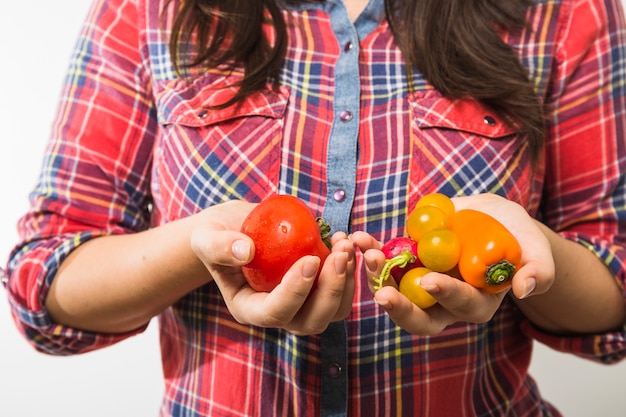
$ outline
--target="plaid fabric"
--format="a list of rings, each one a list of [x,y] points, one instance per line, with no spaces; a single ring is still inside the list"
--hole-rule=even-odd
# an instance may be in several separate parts
[[[580,0],[540,1],[528,14],[533,29],[504,35],[529,71],[548,112],[547,146],[536,171],[532,171],[526,143],[479,103],[471,99],[451,101],[441,96],[418,73],[412,74],[415,90],[410,92],[402,57],[381,17],[382,1],[374,0],[352,29],[338,0],[285,11],[291,37],[279,88],[253,94],[240,108],[206,112],[202,106],[221,102],[234,92],[226,86],[240,79],[240,73],[195,73],[185,81],[175,75],[166,46],[177,0],[164,9],[165,0],[96,0],[85,25],[68,72],[38,185],[32,194],[32,208],[18,224],[22,239],[12,254],[7,267],[9,297],[17,325],[39,350],[54,354],[72,354],[102,348],[130,336],[93,334],[52,323],[42,304],[59,263],[79,244],[100,235],[131,233],[186,216],[229,199],[257,201],[276,191],[296,194],[318,212],[330,213],[336,230],[364,230],[383,240],[402,234],[407,211],[424,194],[440,191],[450,196],[492,192],[518,202],[546,224],[595,251],[624,283],[626,224],[625,184],[626,28],[619,0]],[[490,322],[483,324],[457,323],[435,337],[415,337],[396,327],[377,306],[360,276],[352,312],[345,322],[345,338],[330,340],[348,355],[342,370],[348,386],[334,394],[345,397],[349,416],[524,416],[559,415],[540,395],[527,371],[533,337],[560,350],[603,362],[618,361],[626,352],[626,332],[580,337],[558,337],[535,330],[507,299]],[[215,285],[206,285],[182,299],[159,316],[166,388],[162,416],[311,416],[321,414],[327,358],[320,336],[297,337],[279,330],[242,326],[232,319]],[[342,124],[337,111],[358,96],[351,123]],[[332,186],[343,177],[348,199],[340,204],[331,197]],[[351,49],[343,39],[360,38]],[[496,124],[484,124],[484,116],[493,116]]]

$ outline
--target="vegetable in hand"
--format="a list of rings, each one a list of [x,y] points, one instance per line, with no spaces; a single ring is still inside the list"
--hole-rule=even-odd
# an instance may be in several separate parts
[[[426,206],[418,206],[409,214],[406,225],[408,235],[414,240],[418,242],[430,231],[442,229],[447,229],[449,225],[449,215],[441,209],[435,206],[430,205]]]
[[[407,231],[410,237],[393,239],[382,247],[387,259],[380,276],[374,279],[376,291],[381,288],[390,275],[398,281],[397,275],[402,275],[399,281],[399,290],[421,308],[428,308],[434,300],[419,284],[421,277],[427,273],[433,271],[456,275],[451,271],[457,270],[463,280],[475,287],[493,294],[508,289],[511,285],[511,279],[521,263],[521,247],[516,239],[505,226],[488,214],[475,210],[467,209],[455,211],[453,201],[443,194],[434,193],[424,196],[418,203],[407,219]],[[396,244],[397,239],[403,239],[416,247],[418,251],[404,251],[404,256],[392,255],[388,248]],[[408,270],[407,265],[419,266]],[[389,271],[395,271],[395,275]]]
[[[431,206],[435,207],[439,209],[449,218],[454,214],[455,210],[454,204],[450,198],[444,194],[440,193],[432,193],[423,196],[417,203],[413,211],[421,207]]]
[[[330,228],[320,216],[316,218],[306,204],[296,197],[288,195],[273,195],[263,201],[254,208],[244,220],[241,231],[250,237],[254,243],[254,256],[252,261],[242,267],[242,271],[250,286],[255,290],[261,292],[270,292],[278,285],[289,268],[299,259],[304,256],[311,255],[318,256],[323,264],[326,258],[330,253],[330,243],[328,239],[330,232]]]
[[[425,234],[419,242],[418,251],[418,257],[424,266],[434,271],[444,273],[450,271],[456,266],[460,256],[461,250],[461,241],[452,230],[446,228],[433,230]]]
[[[423,266],[418,257],[419,249],[417,243],[409,237],[396,237],[386,242],[381,249],[387,259],[379,277],[375,279],[376,284],[374,288],[377,290],[381,288],[389,277],[393,277],[398,286],[399,291],[403,294],[417,306],[424,309],[432,306],[437,302],[430,294],[419,285],[422,276],[431,271]]]
[[[488,214],[476,210],[466,209],[457,211],[452,217],[451,230],[459,237],[461,244],[461,250],[458,264],[459,272],[464,280],[475,287],[491,293],[496,293],[511,287],[511,280],[515,272],[519,268],[521,261],[521,247],[516,239],[505,226]]]
[[[399,285],[399,291],[404,295],[412,302],[421,309],[425,309],[430,307],[437,303],[435,298],[423,288],[420,285],[421,278],[432,270],[425,267],[417,267],[406,272],[402,278]]]
[[[381,273],[381,277],[391,275],[395,280],[398,284],[404,274],[411,269],[422,265],[417,256],[418,249],[417,244],[413,239],[406,237],[396,237],[386,242],[381,249],[386,258],[385,265]]]

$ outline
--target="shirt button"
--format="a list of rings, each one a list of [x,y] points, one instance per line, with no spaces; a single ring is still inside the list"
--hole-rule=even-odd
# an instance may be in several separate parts
[[[203,110],[199,113],[198,113],[197,117],[203,119],[207,117],[208,113],[208,111],[207,110]]]
[[[492,116],[488,115],[484,117],[484,123],[490,126],[495,126],[496,124],[496,119]]]
[[[346,110],[345,110],[341,112],[339,117],[342,122],[348,122],[352,120],[353,116],[353,115],[350,111]]]
[[[332,378],[337,378],[341,375],[342,371],[341,365],[337,363],[333,363],[328,365],[327,372],[328,376]]]
[[[337,189],[333,194],[333,199],[338,202],[343,202],[346,198],[346,191],[343,189]]]
[[[353,49],[354,45],[352,41],[348,41],[344,46],[344,52],[348,52]]]

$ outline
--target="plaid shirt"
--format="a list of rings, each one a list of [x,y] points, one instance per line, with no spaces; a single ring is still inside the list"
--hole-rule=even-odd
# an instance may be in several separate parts
[[[233,92],[231,88],[217,88],[239,80],[242,74],[211,71],[180,79],[173,69],[168,52],[168,37],[178,0],[164,9],[165,0],[98,0],[94,4],[77,46],[66,80],[38,185],[32,194],[32,208],[18,224],[22,239],[11,255],[4,279],[17,325],[39,350],[54,354],[81,353],[113,344],[133,334],[94,334],[52,323],[42,304],[59,263],[79,244],[100,235],[131,233],[180,218],[233,198],[257,201],[274,192],[295,194],[332,222],[333,230],[364,230],[382,241],[403,234],[407,210],[424,194],[440,191],[450,196],[492,192],[508,197],[564,236],[582,243],[604,260],[623,286],[626,255],[626,139],[626,29],[619,0],[542,0],[528,12],[533,30],[501,34],[520,53],[548,113],[547,143],[536,170],[532,171],[526,142],[481,104],[471,99],[450,101],[439,94],[417,73],[412,74],[414,90],[409,91],[403,59],[383,18],[383,0],[373,0],[353,26],[339,0],[288,10],[289,46],[279,89],[254,93],[241,107],[206,112],[203,105],[220,103]],[[193,291],[159,316],[166,388],[162,416],[302,416],[325,415],[382,416],[523,416],[560,415],[540,397],[534,381],[527,373],[534,338],[558,350],[609,363],[626,354],[626,332],[566,337],[544,334],[530,324],[507,298],[490,322],[481,324],[456,323],[435,337],[413,337],[393,324],[373,300],[360,274],[351,315],[319,336],[297,337],[280,330],[240,325],[231,317],[214,283]]]

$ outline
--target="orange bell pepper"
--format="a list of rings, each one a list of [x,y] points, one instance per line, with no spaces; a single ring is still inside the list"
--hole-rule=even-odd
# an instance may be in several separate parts
[[[466,209],[455,212],[452,217],[450,228],[461,241],[461,250],[458,265],[459,272],[463,280],[475,287],[482,289],[490,293],[497,293],[510,287],[515,271],[520,267],[522,250],[517,240],[504,225],[490,215],[476,210]]]

